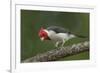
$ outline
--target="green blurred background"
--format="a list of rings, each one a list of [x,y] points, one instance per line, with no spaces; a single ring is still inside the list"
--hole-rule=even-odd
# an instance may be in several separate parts
[[[54,25],[56,26],[60,26],[70,30],[72,32],[76,34],[82,35],[83,36],[87,36],[87,38],[74,38],[66,42],[65,45],[70,45],[74,43],[77,43],[89,40],[89,13],[84,13],[68,12],[60,12],[46,11],[42,11],[26,10],[21,10],[21,61],[25,60],[26,59],[34,56],[38,54],[43,53],[47,51],[51,50],[55,48],[54,43],[53,43],[50,41],[46,41],[42,42],[38,36],[38,33],[41,27],[47,28],[46,27]],[[89,59],[89,51],[85,51],[87,52],[83,52],[72,56],[66,57],[59,59],[59,61],[68,60],[84,60]]]

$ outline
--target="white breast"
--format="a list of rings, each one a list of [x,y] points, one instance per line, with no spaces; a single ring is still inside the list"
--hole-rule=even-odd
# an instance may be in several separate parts
[[[48,35],[51,40],[56,41],[61,41],[67,38],[68,37],[67,34],[61,33],[56,33],[53,31],[49,31]]]
[[[56,33],[53,31],[49,31],[49,32],[45,30],[48,34],[49,38],[54,41],[61,41],[66,40],[66,41],[76,36],[73,35],[71,33],[70,35],[66,33]]]

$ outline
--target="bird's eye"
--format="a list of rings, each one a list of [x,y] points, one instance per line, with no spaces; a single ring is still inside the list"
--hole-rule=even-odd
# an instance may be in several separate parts
[[[42,32],[41,35],[44,36],[45,36],[45,32]]]
[[[42,37],[45,36],[44,32],[42,31],[40,31],[38,35],[40,36],[38,37]]]
[[[38,37],[42,37],[47,38],[48,37],[47,33],[43,30],[40,30],[38,35],[40,36]]]

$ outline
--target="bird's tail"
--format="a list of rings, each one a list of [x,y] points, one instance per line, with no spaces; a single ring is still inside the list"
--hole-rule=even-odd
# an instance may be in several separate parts
[[[88,36],[78,35],[76,35],[77,37],[82,38],[88,38]]]

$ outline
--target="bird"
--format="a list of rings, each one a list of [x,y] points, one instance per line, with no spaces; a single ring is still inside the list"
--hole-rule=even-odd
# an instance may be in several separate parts
[[[58,47],[59,45],[60,43],[62,48],[63,47],[66,41],[67,41],[73,38],[78,37],[84,38],[84,36],[76,35],[71,32],[67,29],[64,28],[60,26],[50,26],[46,28],[42,27],[40,29],[38,35],[40,37],[41,41],[48,40],[54,41],[55,43],[55,47]]]

